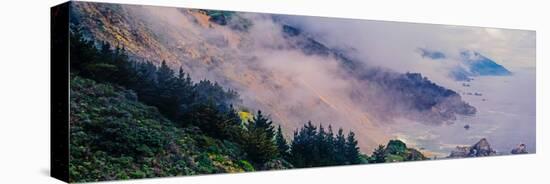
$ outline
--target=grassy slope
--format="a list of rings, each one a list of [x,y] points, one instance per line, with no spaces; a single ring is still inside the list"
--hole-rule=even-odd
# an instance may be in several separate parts
[[[201,133],[198,128],[185,128],[177,127],[161,115],[156,108],[138,102],[135,92],[107,84],[101,84],[74,75],[71,80],[71,107],[70,174],[71,182],[94,181],[165,176],[190,175],[212,173],[235,172],[251,171],[255,169],[243,158],[243,153],[237,145],[231,142],[214,139]]]

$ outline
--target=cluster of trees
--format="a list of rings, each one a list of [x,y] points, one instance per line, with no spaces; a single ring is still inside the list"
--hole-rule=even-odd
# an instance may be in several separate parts
[[[340,127],[336,136],[333,132],[331,125],[328,126],[328,130],[325,130],[323,126],[319,124],[319,127],[314,126],[310,121],[301,128],[301,129],[294,132],[294,138],[290,146],[290,154],[288,154],[288,158],[295,167],[313,167],[322,166],[341,165],[358,164],[364,162],[359,151],[358,144],[354,133],[350,131],[348,135],[344,135],[343,131]],[[280,151],[284,153],[287,151],[284,147]]]
[[[98,82],[116,84],[132,90],[138,94],[139,100],[146,104],[157,107],[162,114],[168,118],[177,122],[181,122],[186,119],[186,113],[200,106],[209,106],[221,111],[227,112],[231,110],[230,104],[240,99],[236,91],[230,90],[226,90],[217,83],[208,80],[204,80],[194,83],[188,74],[184,73],[181,67],[177,74],[163,61],[161,65],[157,66],[150,61],[140,62],[134,61],[129,58],[124,49],[117,47],[114,50],[110,44],[105,42],[101,44],[98,49],[93,41],[85,39],[79,32],[74,32],[71,37],[71,55],[71,72],[77,75],[94,80]]]

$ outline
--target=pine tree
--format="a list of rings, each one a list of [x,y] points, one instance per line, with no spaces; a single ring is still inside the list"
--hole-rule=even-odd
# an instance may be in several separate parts
[[[329,125],[328,128],[327,138],[327,142],[332,145],[334,145],[335,140],[333,130],[331,125]]]
[[[334,158],[333,160],[334,155],[332,141],[332,136],[327,133],[322,125],[320,125],[316,143],[317,143],[319,151],[319,158],[318,165],[321,166],[325,166],[332,165],[334,162]]]
[[[116,72],[115,72],[111,75],[113,82],[118,84],[122,86],[128,86],[136,82],[137,77],[136,72],[133,65],[135,63],[130,61],[128,56],[126,53],[125,49],[117,46],[112,52],[112,63],[116,68]]]
[[[218,110],[211,104],[201,104],[193,107],[192,111],[188,112],[185,119],[187,120],[186,124],[190,124],[199,127],[202,132],[212,137],[225,139],[227,136],[223,131],[225,127],[226,121]]]
[[[158,68],[156,75],[157,80],[156,87],[156,100],[152,102],[164,115],[173,120],[175,120],[177,115],[178,107],[177,97],[174,92],[175,92],[175,76],[174,71],[169,68],[165,61],[162,61],[160,68]]]
[[[180,67],[179,70],[178,74],[178,78],[179,80],[183,80],[185,76],[185,74],[182,67]]]
[[[184,72],[182,67],[181,66],[178,73],[178,77],[176,79],[174,95],[175,95],[178,106],[177,109],[175,116],[178,121],[182,121],[184,117],[182,117],[185,113],[189,111],[195,100],[196,94],[194,93],[196,93],[193,86],[194,85],[189,75]]]
[[[317,132],[317,127],[314,126],[311,121],[308,121],[300,130],[296,130],[294,134],[294,138],[291,145],[291,161],[294,166],[299,168],[308,167],[313,167],[317,165],[319,158],[319,154],[318,145],[316,144]]]
[[[280,157],[284,159],[288,159],[289,155],[289,146],[284,136],[280,125],[279,125],[276,132],[275,139],[279,153]]]
[[[342,165],[346,163],[345,151],[346,145],[346,141],[344,133],[343,135],[343,130],[341,127],[338,131],[338,132],[335,139],[334,147],[335,163],[338,165]]]
[[[327,159],[329,159],[328,165],[335,165],[337,164],[336,160],[335,149],[335,139],[332,127],[330,124],[328,127],[328,132],[325,141],[324,141],[327,146],[326,150],[327,152]]]
[[[254,123],[254,125],[256,128],[263,129],[268,137],[273,138],[275,134],[273,124],[272,126],[272,121],[270,121],[267,117],[263,115],[261,111],[259,110],[257,114],[253,119]]]
[[[138,94],[139,100],[144,102],[147,104],[155,106],[156,97],[158,94],[156,88],[156,78],[157,68],[152,62],[148,61],[138,62],[135,66],[136,74],[136,82],[127,86],[131,89],[135,90]]]
[[[371,162],[376,163],[384,163],[386,161],[385,158],[385,146],[383,145],[379,145],[378,148],[375,149],[371,156]]]
[[[304,129],[300,129],[300,133],[297,128],[293,134],[293,139],[291,143],[290,150],[290,157],[289,161],[297,168],[301,168],[305,166],[305,154],[304,156],[305,150],[305,138],[301,131]]]
[[[311,121],[309,121],[306,125],[306,133],[308,145],[307,143],[306,147],[308,148],[306,154],[307,152],[308,159],[306,159],[306,163],[307,167],[315,167],[320,162],[319,145],[317,140],[318,136],[317,127],[313,125]]]
[[[264,117],[260,112],[253,118],[253,120],[248,122],[246,126],[246,131],[243,136],[243,140],[242,144],[249,158],[258,166],[260,166],[273,159],[279,157],[279,151],[276,144],[273,140],[273,133],[270,135],[267,133],[274,130],[270,120]]]
[[[357,145],[358,143],[356,139],[355,140],[355,136],[354,132],[350,131],[347,137],[347,139],[345,149],[345,153],[347,161],[347,163],[352,164],[359,164],[360,162],[360,155],[359,148]]]
[[[168,66],[165,60],[163,60],[160,67],[158,68],[157,73],[157,81],[159,89],[160,90],[169,90],[172,85],[174,85],[175,74],[173,70]]]

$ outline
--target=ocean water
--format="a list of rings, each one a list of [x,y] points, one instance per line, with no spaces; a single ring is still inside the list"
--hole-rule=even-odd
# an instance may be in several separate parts
[[[401,119],[401,123],[396,124],[389,129],[389,133],[395,137],[403,140],[409,145],[416,147],[433,156],[442,157],[447,157],[456,146],[469,145],[473,145],[482,138],[486,138],[498,154],[510,154],[511,150],[521,143],[526,144],[528,153],[535,153],[536,149],[536,103],[535,70],[534,69],[516,69],[512,76],[497,76],[477,77],[472,81],[467,83],[471,86],[466,87],[461,84],[464,82],[456,82],[446,86],[460,93],[465,101],[476,107],[478,111],[476,115],[470,116],[460,116],[455,121],[440,125],[429,125],[424,123]],[[464,128],[465,125],[470,125],[469,129]],[[481,92],[481,96],[473,95]],[[472,96],[467,94],[472,92]]]

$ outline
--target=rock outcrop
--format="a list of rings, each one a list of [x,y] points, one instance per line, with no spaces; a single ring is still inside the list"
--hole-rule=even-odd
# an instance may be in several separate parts
[[[528,153],[526,149],[526,145],[524,144],[519,144],[517,147],[511,150],[511,154],[526,154]]]
[[[471,146],[457,146],[456,150],[452,151],[450,155],[447,157],[452,158],[456,158],[477,157],[492,156],[496,155],[496,151],[492,149],[487,139],[483,138],[475,144]]]
[[[424,156],[421,152],[413,148],[408,148],[405,143],[399,140],[390,140],[387,145],[385,150],[384,151],[385,158],[383,159],[387,162],[395,162],[408,161],[427,160],[428,158]]]

